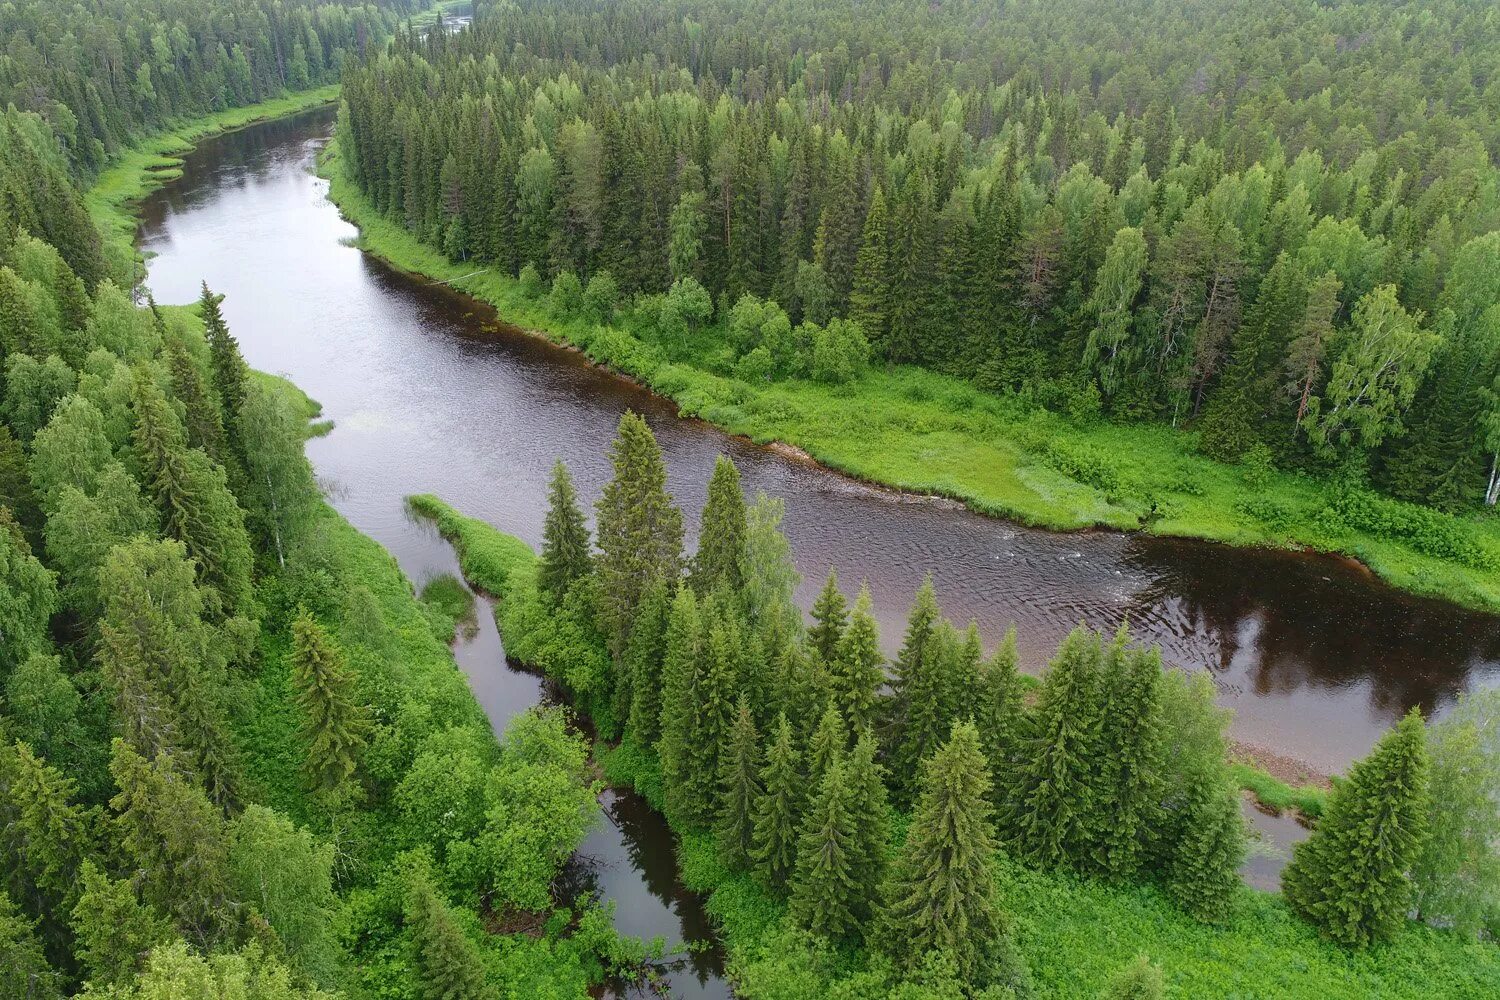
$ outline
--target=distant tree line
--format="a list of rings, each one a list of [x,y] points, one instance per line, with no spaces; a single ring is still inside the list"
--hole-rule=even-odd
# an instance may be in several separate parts
[[[1286,466],[1338,470],[1407,499],[1452,509],[1496,501],[1500,444],[1500,202],[1496,198],[1495,25],[1476,4],[1452,0],[1414,26],[1408,4],[1238,5],[1074,2],[1041,6],[879,3],[853,14],[791,4],[564,2],[483,5],[474,29],[452,36],[406,34],[348,74],[340,135],[352,176],[377,206],[450,255],[586,285],[602,275],[619,295],[669,293],[668,326],[772,302],[790,327],[743,326],[730,345],[747,379],[809,376],[820,330],[847,320],[879,358],[960,374],[1076,414],[1158,419],[1198,429],[1203,451],[1228,460],[1253,452]]]

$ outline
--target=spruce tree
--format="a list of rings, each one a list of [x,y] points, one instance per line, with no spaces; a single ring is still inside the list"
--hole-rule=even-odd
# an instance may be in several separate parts
[[[823,776],[804,817],[798,842],[795,870],[790,886],[788,913],[800,925],[831,940],[843,939],[857,927],[855,905],[862,887],[857,879],[854,865],[858,834],[843,762],[837,759]]]
[[[877,186],[867,211],[853,270],[852,287],[849,296],[849,317],[860,325],[872,343],[883,343],[889,325],[891,284],[894,269],[891,254],[888,210],[883,192]]]
[[[238,454],[243,453],[239,429],[239,413],[245,397],[249,370],[240,352],[238,343],[230,333],[219,306],[220,297],[214,294],[203,282],[199,302],[209,354],[211,381],[221,408],[221,422],[230,448]]]
[[[877,760],[878,742],[870,728],[864,728],[860,732],[846,765],[845,775],[850,797],[850,811],[856,836],[849,852],[851,876],[856,884],[852,907],[857,922],[863,927],[874,917],[881,887],[886,876],[890,833],[890,817],[883,769]]]
[[[412,879],[406,902],[405,921],[411,933],[412,964],[423,1000],[493,1000],[497,993],[487,984],[482,956],[423,873],[417,873]]]
[[[663,773],[667,814],[677,823],[699,813],[701,807],[696,798],[696,787],[691,780],[691,759],[695,709],[704,655],[702,629],[697,600],[692,590],[683,584],[678,589],[672,605],[665,637],[659,750]]]
[[[628,734],[643,747],[652,747],[659,737],[663,694],[663,666],[668,626],[672,605],[672,595],[664,581],[660,581],[650,589],[642,600],[626,648],[625,667],[629,672],[630,701],[626,717]]]
[[[565,464],[558,459],[554,465],[549,486],[549,507],[544,520],[542,549],[538,565],[537,584],[539,591],[548,597],[554,605],[560,605],[574,582],[591,571],[590,538],[583,514],[579,508],[572,478]]]
[[[839,648],[848,620],[846,599],[839,589],[836,571],[831,568],[824,585],[812,607],[811,613],[814,623],[808,630],[807,636],[810,647],[826,667],[834,671]]]
[[[948,621],[939,620],[917,654],[903,669],[903,695],[905,708],[892,760],[897,784],[898,801],[909,803],[913,800],[921,762],[939,746],[950,728],[955,714],[950,697],[954,687],[950,679],[953,668],[962,654],[956,632]]]
[[[172,383],[172,393],[182,405],[188,446],[202,449],[211,458],[223,464],[224,459],[224,432],[221,412],[216,402],[210,398],[208,387],[196,363],[180,338],[166,336],[165,340]]]
[[[858,730],[875,724],[880,687],[885,681],[883,657],[880,650],[878,628],[873,612],[868,585],[862,585],[829,672],[833,699],[853,729]]]
[[[62,977],[49,963],[33,920],[20,910],[6,892],[0,891],[0,995],[26,1000],[61,1000],[65,996]]]
[[[1105,689],[1100,737],[1102,803],[1097,815],[1098,862],[1104,871],[1115,878],[1133,875],[1150,847],[1148,841],[1159,826],[1165,749],[1162,708],[1159,690],[1161,671],[1159,650],[1127,649],[1128,631],[1122,626],[1109,650],[1102,682]]]
[[[735,593],[740,589],[748,535],[747,508],[741,488],[739,471],[727,456],[718,455],[708,486],[706,502],[701,517],[698,550],[693,562],[690,580],[697,591],[705,595],[722,586]]]
[[[949,953],[956,961],[963,981],[982,989],[998,971],[990,967],[990,957],[1009,931],[996,899],[993,868],[996,849],[990,826],[990,782],[976,728],[969,722],[955,724],[948,741],[923,763],[918,799],[904,846],[887,886],[883,947],[898,965],[910,970],[929,950]]]
[[[6,862],[5,884],[12,897],[28,902],[29,908],[41,915],[43,935],[54,940],[63,935],[65,916],[76,900],[78,875],[83,861],[94,849],[89,813],[73,802],[76,784],[34,753],[24,742],[0,748],[0,820],[0,857]]]
[[[934,723],[941,709],[937,701],[939,693],[933,675],[939,631],[940,615],[930,575],[918,589],[908,622],[901,650],[893,664],[892,689],[886,712],[892,748],[893,784],[899,801],[909,802],[915,782],[917,765],[930,722]],[[913,737],[913,728],[920,731]]]
[[[153,908],[141,902],[134,886],[127,880],[112,880],[90,860],[82,868],[78,901],[71,914],[76,951],[86,971],[88,981],[99,988],[123,982],[135,974],[142,958],[153,946],[171,941],[174,935],[170,923]]]
[[[1419,713],[1415,708],[1378,742],[1371,754],[1354,765],[1347,779],[1337,787],[1313,836],[1298,845],[1281,881],[1288,904],[1333,940],[1350,947],[1391,939],[1407,918],[1414,892],[1409,875],[1426,838],[1429,801],[1429,766],[1425,730]]]
[[[666,470],[659,446],[643,418],[628,410],[622,417],[610,452],[614,476],[596,505],[596,532],[600,556],[596,567],[600,582],[599,611],[613,653],[621,655],[641,596],[657,581],[675,582],[680,572],[683,530],[681,514],[666,489]]]
[[[847,747],[848,735],[838,709],[830,702],[824,712],[808,744],[806,759],[806,788],[815,789],[819,787],[825,774],[841,760]]]
[[[1222,920],[1229,911],[1229,905],[1241,884],[1238,870],[1246,854],[1246,838],[1239,791],[1223,765],[1211,764],[1200,773],[1189,775],[1177,811],[1175,841],[1171,846],[1165,874],[1166,892],[1181,908],[1198,919],[1207,922]]]
[[[711,600],[710,613],[715,620],[709,626],[701,677],[694,690],[693,725],[687,748],[689,764],[687,771],[692,805],[684,818],[694,825],[711,826],[719,812],[721,763],[728,750],[736,713],[738,667],[741,641],[738,625],[726,607],[714,608]]]
[[[366,709],[356,702],[357,680],[319,623],[304,611],[294,620],[292,662],[297,704],[303,715],[300,736],[306,751],[303,772],[311,789],[321,795],[334,797],[353,791],[351,782],[361,763],[366,744],[368,724]]]
[[[798,830],[802,812],[804,780],[791,726],[784,714],[777,720],[774,740],[767,753],[761,782],[763,791],[757,804],[752,855],[762,876],[772,885],[783,886],[792,872],[796,859]]]
[[[722,854],[729,863],[738,867],[748,865],[754,844],[754,830],[756,810],[763,791],[761,784],[760,738],[756,729],[748,701],[741,694],[728,747],[722,762],[720,781],[720,807],[718,817],[718,840]]]
[[[1015,626],[1011,625],[990,660],[982,667],[975,716],[991,772],[997,810],[1010,793],[1014,782],[1014,773],[1025,753],[1026,715],[1022,699],[1022,688],[1019,674]]]
[[[1002,825],[1019,856],[1041,866],[1081,864],[1090,856],[1099,813],[1099,740],[1098,677],[1102,651],[1098,636],[1081,625],[1067,637],[1049,667],[1033,717],[1033,735],[1025,755],[1015,770],[1014,789],[1005,805]]]

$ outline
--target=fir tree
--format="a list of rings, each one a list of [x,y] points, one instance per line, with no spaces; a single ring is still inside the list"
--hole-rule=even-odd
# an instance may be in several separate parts
[[[715,609],[706,644],[703,671],[694,692],[692,732],[687,747],[689,764],[686,777],[691,789],[691,807],[683,817],[689,822],[701,826],[710,826],[719,811],[721,760],[728,749],[735,718],[740,635],[738,625],[727,608]]]
[[[834,671],[839,648],[848,620],[846,599],[839,589],[836,570],[830,569],[827,579],[812,607],[811,613],[814,623],[808,630],[807,635],[810,646],[826,667]]]
[[[1016,630],[1014,624],[1008,628],[1000,645],[982,669],[976,707],[976,719],[991,772],[997,807],[1009,796],[1014,780],[1014,773],[1024,754],[1026,726],[1016,644]]]
[[[1109,651],[1102,681],[1105,689],[1100,737],[1102,803],[1097,818],[1098,859],[1104,871],[1117,878],[1132,875],[1140,865],[1153,830],[1159,826],[1163,788],[1162,773],[1165,748],[1159,686],[1161,671],[1159,650],[1127,650],[1128,633],[1122,625]]]
[[[727,456],[719,455],[707,488],[707,497],[701,519],[698,550],[693,562],[691,577],[692,584],[700,594],[708,594],[722,586],[738,593],[742,583],[741,569],[745,561],[747,534],[747,508],[741,488],[739,471]]]
[[[807,757],[807,787],[812,790],[819,787],[825,774],[841,760],[847,747],[848,735],[838,709],[830,702],[824,712],[808,744]]]
[[[554,606],[561,604],[572,584],[591,571],[590,539],[583,514],[578,505],[572,478],[563,462],[559,459],[554,465],[549,486],[549,505],[543,528],[543,544],[538,567],[537,584],[539,591],[549,597]]]
[[[78,901],[72,912],[72,926],[78,955],[86,970],[88,981],[99,988],[127,981],[137,970],[144,956],[155,946],[173,940],[171,924],[151,907],[141,902],[133,885],[128,880],[112,880],[91,861],[83,864]]]
[[[456,920],[445,902],[439,898],[423,873],[413,876],[406,901],[405,920],[411,933],[412,963],[423,1000],[493,1000],[497,993],[487,984],[482,955]]]
[[[937,611],[934,603],[930,610],[920,609],[914,614],[898,664],[899,694],[903,709],[892,759],[897,785],[898,802],[912,802],[921,761],[931,754],[944,739],[953,719],[951,668],[960,655],[956,634],[948,621],[928,617]],[[935,621],[921,639],[913,630],[919,620]]]
[[[49,962],[33,921],[20,910],[5,892],[0,891],[0,995],[26,1000],[60,1000],[64,995],[62,978]]]
[[[76,899],[79,869],[93,847],[88,813],[73,802],[76,784],[35,755],[27,744],[17,743],[10,747],[0,747],[0,820],[0,857],[6,860],[8,890],[11,896],[29,904],[29,908],[42,915],[42,932],[55,941],[64,931],[63,922]]]
[[[293,623],[293,678],[297,704],[303,715],[300,736],[306,750],[303,772],[311,788],[319,794],[331,796],[353,790],[349,785],[360,765],[366,744],[368,723],[365,709],[355,701],[356,678],[317,621],[304,611]]]
[[[727,751],[723,757],[720,781],[720,807],[718,819],[718,838],[721,851],[728,862],[735,866],[746,866],[749,862],[754,840],[755,813],[762,794],[759,737],[747,699],[741,695]]]
[[[600,581],[599,610],[613,653],[621,654],[640,599],[655,581],[675,581],[679,574],[682,546],[682,518],[666,488],[666,469],[657,443],[644,419],[629,410],[622,417],[610,454],[615,476],[607,486],[596,507],[597,542],[601,553],[597,566]]]
[[[1098,742],[1099,738],[1098,677],[1102,652],[1099,637],[1080,625],[1065,640],[1048,669],[1033,718],[1033,738],[1025,756],[1016,769],[1015,785],[1004,810],[1003,826],[1020,856],[1042,866],[1078,864],[1088,857],[1097,826],[1099,770]]]
[[[1182,909],[1202,921],[1211,922],[1223,919],[1234,896],[1241,884],[1238,870],[1245,857],[1246,840],[1239,792],[1222,765],[1210,766],[1202,774],[1189,774],[1176,819],[1177,833],[1166,868],[1166,891]]]
[[[197,364],[180,338],[166,336],[163,332],[171,375],[173,394],[182,405],[188,446],[201,449],[212,458],[222,463],[224,459],[224,433],[221,413],[217,404],[209,397],[209,390]]]
[[[859,324],[873,343],[883,343],[887,332],[890,314],[889,298],[893,271],[887,206],[883,191],[877,186],[867,211],[853,270],[852,286],[849,296],[849,317]]]
[[[767,754],[761,782],[763,791],[756,808],[753,851],[752,855],[762,875],[774,886],[784,885],[795,865],[798,829],[802,811],[804,780],[800,770],[800,756],[797,751],[790,723],[783,714],[777,720],[775,737]]]
[[[672,596],[665,582],[661,581],[651,588],[644,597],[632,627],[625,654],[625,666],[629,674],[629,707],[626,715],[628,732],[641,746],[649,747],[655,744],[660,734],[664,675],[663,666],[668,626],[672,605]]]
[[[849,935],[857,926],[854,907],[862,886],[856,879],[854,856],[859,841],[843,761],[835,760],[822,777],[802,823],[794,875],[791,882],[788,909],[791,918],[802,926],[833,941]]]
[[[1351,947],[1391,939],[1406,920],[1414,893],[1409,874],[1426,837],[1429,802],[1429,766],[1424,725],[1415,709],[1379,741],[1369,756],[1354,765],[1347,779],[1336,788],[1324,816],[1310,838],[1298,845],[1281,881],[1288,904],[1333,940]]]
[[[923,763],[918,799],[903,849],[887,886],[883,947],[899,965],[911,969],[929,950],[952,954],[965,982],[982,989],[1000,971],[992,967],[991,956],[1009,932],[996,900],[993,867],[996,850],[990,827],[990,781],[974,724],[966,722],[954,725],[950,739]]]
[[[890,819],[883,769],[877,761],[878,742],[871,730],[865,727],[860,732],[846,765],[845,775],[850,797],[850,812],[855,832],[854,841],[849,850],[851,875],[856,884],[852,907],[858,923],[863,927],[875,916],[874,911],[886,873],[890,833]]]
[[[884,682],[884,660],[879,647],[878,627],[873,613],[868,585],[862,585],[829,672],[833,698],[853,729],[858,730],[875,724],[880,687]]]
[[[679,587],[673,602],[668,622],[664,649],[660,733],[660,752],[666,796],[666,812],[677,823],[702,811],[690,776],[694,715],[703,657],[702,627],[696,597],[691,589],[684,585]]]
[[[199,302],[209,354],[211,381],[221,408],[221,423],[231,448],[239,454],[243,453],[239,429],[239,413],[245,399],[248,368],[241,355],[237,341],[230,333],[219,306],[221,300],[203,282]]]
[[[908,620],[901,650],[893,664],[892,693],[886,711],[893,752],[894,771],[893,780],[900,800],[908,801],[915,781],[916,761],[910,759],[910,733],[914,724],[920,725],[923,717],[935,718],[940,709],[933,697],[936,693],[931,676],[935,650],[931,649],[938,641],[940,615],[930,575],[918,589]],[[924,704],[920,699],[922,694],[929,698]]]

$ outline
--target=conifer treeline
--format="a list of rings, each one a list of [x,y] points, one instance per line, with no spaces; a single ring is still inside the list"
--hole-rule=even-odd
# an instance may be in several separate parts
[[[0,104],[39,114],[49,124],[70,161],[82,173],[92,173],[130,141],[181,118],[252,104],[295,90],[337,82],[346,60],[363,55],[367,44],[381,41],[414,6],[411,0],[217,0],[212,4],[187,0],[113,0],[107,3],[59,3],[48,0],[15,0],[0,9],[0,34],[6,55],[0,62]]]
[[[1193,917],[1214,923],[1232,915],[1246,842],[1239,790],[1228,771],[1227,712],[1216,707],[1209,677],[1163,669],[1158,650],[1134,646],[1125,627],[1108,637],[1081,626],[1064,641],[1037,684],[1019,674],[1014,629],[987,658],[974,624],[961,631],[943,617],[930,581],[918,589],[898,656],[886,664],[865,587],[851,606],[832,572],[812,606],[806,628],[791,602],[798,577],[775,526],[777,505],[763,494],[747,506],[734,464],[721,455],[711,476],[695,555],[682,550],[682,519],[667,492],[661,454],[644,420],[627,411],[611,451],[614,475],[596,506],[599,550],[591,559],[584,519],[565,466],[556,464],[535,596],[508,595],[507,641],[570,670],[593,635],[617,651],[598,676],[569,675],[605,732],[658,756],[667,815],[681,829],[714,830],[721,856],[784,897],[792,921],[835,942],[868,944],[911,973],[939,951],[974,991],[995,983],[1024,990],[1027,976],[1008,939],[1008,919],[996,904],[994,863],[1000,851],[1028,864],[1118,882],[1153,882]],[[1406,921],[1412,903],[1462,881],[1458,898],[1493,913],[1496,882],[1471,876],[1478,862],[1426,851],[1426,829],[1435,823],[1492,864],[1497,850],[1481,843],[1497,821],[1494,800],[1449,823],[1427,791],[1431,766],[1422,719],[1413,713],[1335,791],[1328,814],[1287,871],[1287,901],[1328,936],[1349,946],[1392,937]],[[1478,776],[1496,767],[1467,756],[1453,762]],[[910,816],[901,848],[890,847],[894,820]]]
[[[378,206],[446,253],[586,283],[603,274],[623,293],[708,290],[747,378],[808,374],[817,331],[835,317],[853,318],[882,357],[973,377],[995,389],[1022,389],[1069,410],[1197,423],[1207,452],[1232,459],[1261,444],[1284,464],[1370,466],[1378,483],[1404,498],[1451,508],[1493,499],[1500,343],[1495,114],[1480,109],[1493,93],[1494,23],[1464,1],[1403,35],[1403,5],[1331,4],[1276,12],[1278,45],[1263,37],[1268,9],[1207,4],[1196,19],[1157,3],[977,6],[882,3],[856,17],[794,4],[571,2],[483,7],[476,28],[455,37],[406,37],[347,77],[341,139],[353,177]],[[730,323],[730,308],[750,296],[779,303],[791,325]],[[1105,56],[1107,39],[1141,57],[1126,64]]]

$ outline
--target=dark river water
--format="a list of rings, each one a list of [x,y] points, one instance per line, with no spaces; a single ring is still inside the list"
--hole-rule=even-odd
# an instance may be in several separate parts
[[[630,407],[647,415],[668,458],[672,489],[693,529],[715,455],[725,451],[738,463],[746,489],[785,498],[787,533],[804,580],[798,595],[808,604],[831,565],[851,591],[868,580],[889,651],[897,645],[911,595],[929,572],[948,616],[976,622],[991,643],[1015,621],[1026,666],[1038,669],[1068,630],[1080,621],[1111,630],[1123,619],[1179,666],[1212,672],[1224,704],[1235,710],[1234,737],[1328,770],[1342,770],[1412,705],[1439,712],[1465,689],[1500,682],[1500,620],[1395,592],[1339,560],[1111,533],[1051,534],[854,482],[677,417],[673,405],[501,322],[490,309],[449,290],[401,275],[347,245],[356,230],[341,219],[309,168],[333,121],[326,110],[212,139],[187,158],[182,177],[143,204],[142,247],[152,255],[148,281],[160,302],[196,299],[200,279],[225,295],[224,312],[252,366],[286,374],[324,405],[337,430],[309,444],[308,453],[339,511],[391,550],[414,581],[456,569],[452,554],[429,529],[406,518],[401,500],[412,492],[436,492],[463,510],[537,544],[540,538],[548,473],[555,457],[565,458],[590,502],[610,475],[605,450],[621,412]],[[639,838],[667,837],[627,801],[610,799],[609,845],[590,841],[606,891],[621,900],[621,917],[649,924],[651,905],[696,933],[700,916],[671,873],[642,874]],[[459,658],[496,727],[539,697],[535,679],[505,670],[491,622]],[[699,960],[713,996],[712,962]]]

